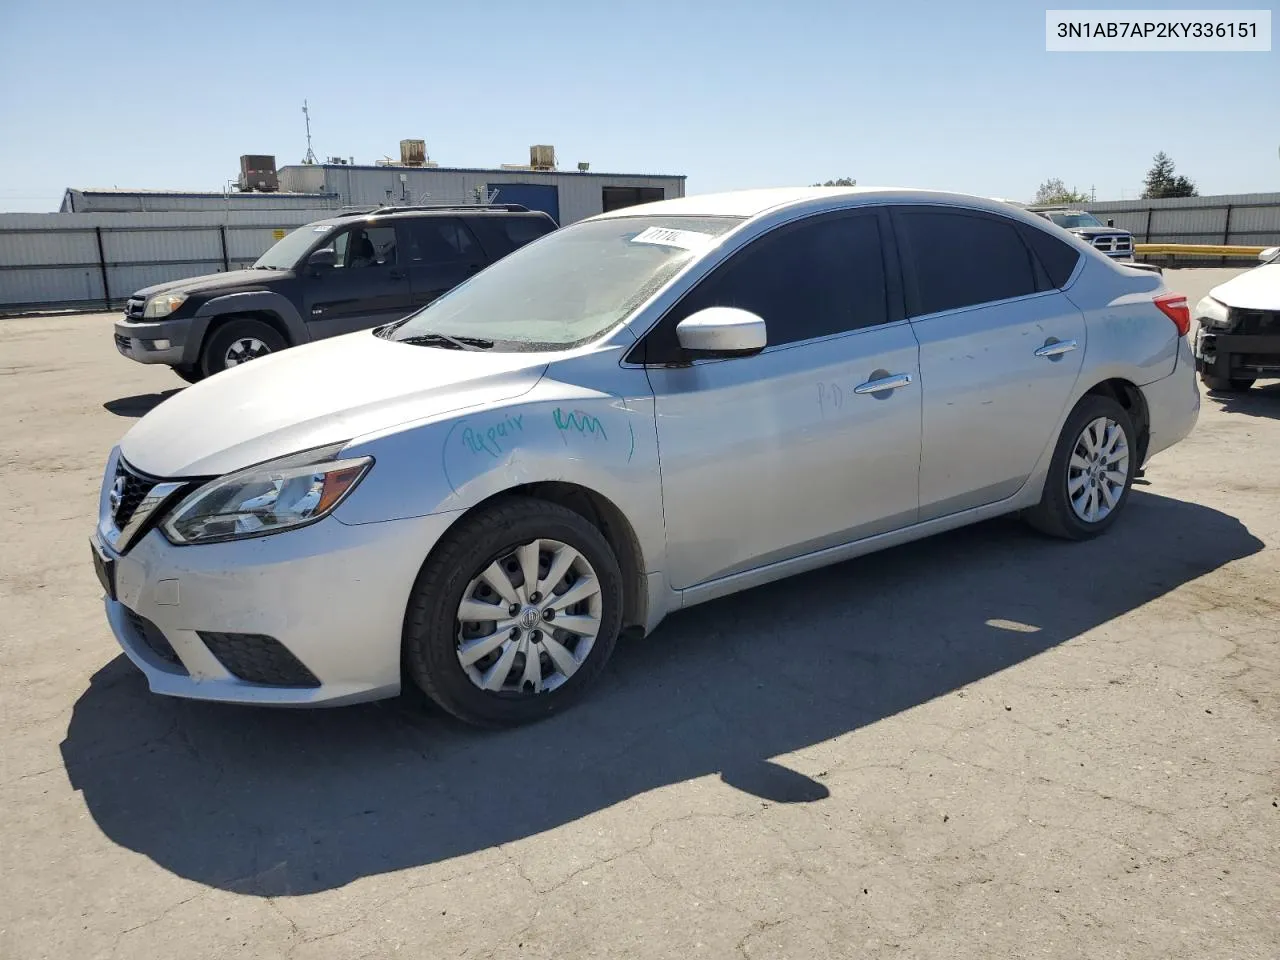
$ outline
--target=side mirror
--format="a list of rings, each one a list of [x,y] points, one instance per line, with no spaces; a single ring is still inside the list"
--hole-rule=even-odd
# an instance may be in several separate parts
[[[1262,262],[1266,263],[1280,256],[1280,247],[1271,247],[1261,251],[1258,256],[1258,259]]]
[[[1115,227],[1115,222],[1113,218],[1108,218],[1105,224],[1109,227]]]
[[[307,264],[310,269],[317,271],[333,268],[336,262],[336,257],[334,249],[330,247],[316,250],[311,253],[307,260]]]
[[[739,356],[757,353],[767,345],[767,334],[765,321],[757,315],[745,310],[729,307],[709,307],[684,318],[675,328],[680,347],[692,352],[720,356]]]

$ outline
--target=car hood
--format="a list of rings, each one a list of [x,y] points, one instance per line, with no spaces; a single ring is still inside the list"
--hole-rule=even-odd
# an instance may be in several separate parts
[[[263,270],[247,269],[192,277],[158,284],[136,291],[132,296],[144,299],[158,294],[183,292],[187,294],[229,288],[259,288],[283,277],[292,275],[287,271]]]
[[[1130,232],[1117,227],[1078,227],[1066,228],[1071,232],[1084,237],[1093,237],[1107,235],[1129,235]]]
[[[121,440],[121,453],[133,467],[152,476],[166,478],[214,476],[310,448],[336,443],[403,423],[521,395],[534,387],[547,367],[547,354],[451,350],[389,341],[364,331],[290,349],[225,371],[176,393],[142,418]]]
[[[1210,290],[1209,296],[1230,307],[1258,310],[1280,310],[1280,262],[1256,267]]]

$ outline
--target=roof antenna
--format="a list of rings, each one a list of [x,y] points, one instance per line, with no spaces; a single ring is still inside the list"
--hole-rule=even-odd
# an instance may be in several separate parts
[[[302,163],[306,165],[313,165],[318,161],[312,149],[312,143],[308,103],[305,99],[301,110],[304,114],[306,126],[306,131],[307,149],[304,157]]]

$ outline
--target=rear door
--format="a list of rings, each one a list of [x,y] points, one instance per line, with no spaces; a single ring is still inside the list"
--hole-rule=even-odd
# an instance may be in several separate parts
[[[333,268],[314,270],[301,267],[304,314],[313,340],[365,329],[394,320],[410,312],[412,306],[411,289],[407,272],[400,262],[404,237],[402,224],[388,223],[376,224],[362,223],[335,234],[330,245],[336,255]]]
[[[1086,335],[1083,315],[1060,290],[1024,240],[1021,225],[995,214],[942,206],[894,207],[893,219],[903,261],[907,311],[920,346],[920,367],[923,398],[920,485],[920,520],[926,520],[1005,499],[1020,489],[1053,436],[1082,365]]]
[[[412,286],[412,302],[415,309],[425,306],[487,265],[490,259],[473,232],[459,217],[425,217],[407,222],[409,235],[408,268]]]

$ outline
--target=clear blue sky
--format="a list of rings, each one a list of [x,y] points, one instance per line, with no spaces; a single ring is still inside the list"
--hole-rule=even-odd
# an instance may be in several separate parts
[[[753,0],[690,2],[667,0],[453,3],[389,0],[373,3],[120,0],[104,3],[8,0],[0,17],[0,210],[54,210],[67,185],[217,190],[237,172],[240,153],[274,153],[281,164],[300,161],[305,149],[301,102],[310,99],[316,154],[354,156],[359,164],[397,153],[400,138],[424,138],[432,158],[447,167],[526,162],[529,143],[553,143],[563,167],[587,159],[595,171],[685,173],[690,193],[854,177],[862,184],[933,187],[1025,200],[1051,175],[1105,199],[1135,196],[1154,152],[1164,149],[1205,194],[1280,190],[1280,54],[1051,54],[1044,51],[1044,4],[999,0],[983,3],[854,2]]]

